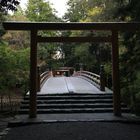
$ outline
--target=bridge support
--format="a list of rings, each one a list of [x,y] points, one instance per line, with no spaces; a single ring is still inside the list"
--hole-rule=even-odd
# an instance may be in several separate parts
[[[40,68],[41,67],[37,66],[37,91],[40,92]]]
[[[112,71],[113,77],[113,98],[114,114],[116,116],[121,116],[121,103],[120,99],[121,101],[120,92],[120,84],[119,80],[120,82],[119,71],[119,55],[118,40],[118,31],[116,30],[112,30],[112,65],[113,73]]]
[[[101,91],[105,91],[105,79],[104,70],[104,66],[102,64],[100,67],[100,89]]]
[[[35,118],[37,114],[37,105],[36,101],[37,93],[37,30],[33,29],[31,30],[31,34],[30,49],[31,49],[30,52],[30,101],[29,116],[31,118]]]

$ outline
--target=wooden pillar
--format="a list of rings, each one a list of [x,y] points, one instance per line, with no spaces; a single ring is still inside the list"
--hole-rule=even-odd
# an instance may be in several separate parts
[[[113,80],[113,98],[114,114],[116,116],[121,116],[121,103],[120,99],[121,101],[120,97],[121,99],[120,94],[120,84],[119,69],[119,54],[118,39],[118,31],[116,30],[112,30],[112,71],[113,71],[112,73],[113,77],[112,82]]]
[[[31,34],[30,49],[30,102],[29,113],[29,117],[31,118],[35,118],[37,114],[37,107],[36,98],[37,94],[36,96],[37,92],[37,31],[35,30],[31,30]]]

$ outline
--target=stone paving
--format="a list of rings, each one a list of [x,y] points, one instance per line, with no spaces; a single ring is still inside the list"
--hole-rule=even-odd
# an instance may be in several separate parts
[[[48,123],[65,122],[114,122],[129,123],[140,124],[140,117],[136,116],[137,115],[127,113],[123,113],[121,117],[114,116],[114,114],[112,113],[74,113],[68,114],[65,113],[61,114],[38,114],[36,118],[29,118],[29,116],[27,115],[17,115],[15,118],[15,120],[11,120],[9,123],[9,126],[13,127],[14,126],[20,126],[30,124]]]
[[[96,87],[87,81],[83,79],[74,77],[52,77],[50,78],[49,78],[43,86],[40,92],[40,94],[54,94],[58,93],[56,94],[71,93],[104,93],[102,92]]]

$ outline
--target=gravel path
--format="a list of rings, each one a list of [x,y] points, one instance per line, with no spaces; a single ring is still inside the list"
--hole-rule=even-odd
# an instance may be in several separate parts
[[[8,122],[14,119],[14,117],[4,116],[6,115],[0,115],[0,140],[3,136],[7,135],[7,134],[9,130],[9,128],[7,128],[8,124]]]
[[[37,124],[25,126],[18,127],[12,128],[9,132],[2,140],[140,140],[140,125],[133,124],[117,123],[97,122],[63,122],[59,123],[55,123],[41,124]]]

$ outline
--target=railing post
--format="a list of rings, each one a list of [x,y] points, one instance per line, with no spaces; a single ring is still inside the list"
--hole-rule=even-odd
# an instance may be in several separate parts
[[[40,92],[40,68],[41,67],[37,66],[37,92]]]
[[[82,63],[78,64],[80,65],[80,71],[83,71],[83,64]]]
[[[102,64],[100,67],[100,89],[101,91],[105,91],[105,80],[104,67]]]

